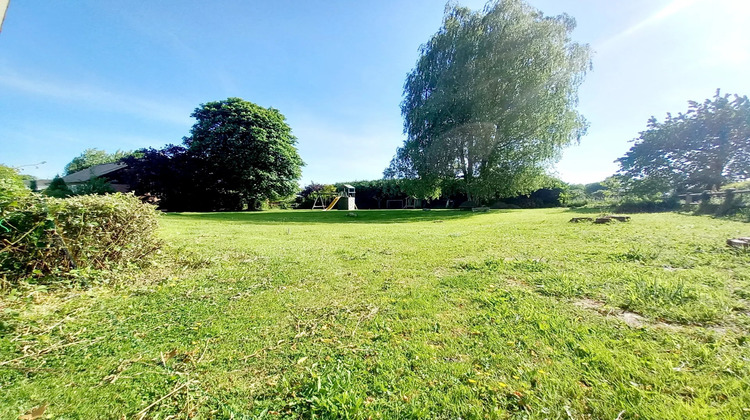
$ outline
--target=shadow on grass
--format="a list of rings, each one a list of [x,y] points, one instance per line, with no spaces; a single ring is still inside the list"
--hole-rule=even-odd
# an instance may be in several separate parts
[[[326,212],[318,210],[284,210],[280,211],[242,212],[188,213],[168,213],[166,218],[199,221],[217,221],[233,223],[266,224],[298,224],[343,223],[375,223],[379,224],[442,221],[465,219],[482,214],[469,211],[453,210],[434,210],[430,211],[412,210],[380,210],[334,211]],[[492,213],[506,213],[510,210],[492,210]],[[348,214],[357,214],[352,217]]]

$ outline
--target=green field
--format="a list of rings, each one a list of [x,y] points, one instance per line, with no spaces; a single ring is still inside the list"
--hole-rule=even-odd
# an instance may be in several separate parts
[[[379,211],[337,212],[288,211],[249,213],[172,214],[162,217],[163,252],[152,267],[131,278],[118,277],[118,282],[63,290],[40,287],[5,292],[0,299],[0,418],[12,419],[45,403],[48,418],[376,418],[725,419],[750,417],[750,254],[727,249],[726,238],[750,235],[749,224],[678,214],[638,214],[631,222],[605,225],[567,223],[579,213],[563,209],[476,212],[448,211]]]

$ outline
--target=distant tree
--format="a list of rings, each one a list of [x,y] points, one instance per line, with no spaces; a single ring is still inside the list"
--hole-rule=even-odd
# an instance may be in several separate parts
[[[72,188],[74,195],[102,195],[116,192],[109,181],[104,178],[98,177],[92,177],[87,181],[80,185],[75,186]]]
[[[304,199],[306,199],[314,193],[321,191],[322,191],[325,186],[324,184],[314,183],[316,182],[311,182],[311,183],[302,188],[302,189],[299,193],[300,196]]]
[[[603,182],[594,182],[596,183],[592,183],[586,184],[584,186],[584,190],[586,194],[590,196],[594,196],[598,192],[606,190],[607,187],[605,186]]]
[[[604,187],[604,189],[598,191],[597,194],[601,194],[605,199],[616,200],[622,198],[623,195],[627,195],[628,193],[624,184],[623,177],[619,175],[614,175],[604,179],[601,183]]]
[[[201,161],[205,180],[210,184],[209,188],[217,193],[236,197],[240,203],[256,208],[264,200],[274,200],[294,194],[298,189],[297,181],[301,176],[301,168],[304,164],[296,149],[296,139],[291,133],[291,129],[280,112],[273,108],[265,108],[239,98],[229,98],[225,100],[203,104],[196,109],[191,116],[197,119],[184,143],[188,154]]]
[[[570,34],[575,26],[575,20],[566,15],[547,17],[521,0],[499,0],[487,4],[483,12],[474,12],[462,7],[447,5],[442,27],[421,49],[421,54],[416,66],[407,77],[401,109],[405,120],[406,140],[385,172],[385,177],[421,179],[417,189],[422,195],[435,195],[444,179],[459,179],[470,201],[486,201],[495,196],[510,196],[535,190],[547,165],[559,157],[562,148],[580,137],[586,130],[585,120],[575,109],[578,88],[590,64],[590,48],[571,41]]]
[[[65,166],[64,171],[66,175],[97,165],[117,162],[126,157],[131,156],[133,152],[120,151],[120,150],[110,154],[105,151],[94,148],[89,148],[75,158]]]
[[[43,192],[43,194],[51,197],[62,198],[69,197],[75,194],[67,185],[63,179],[59,176],[55,176],[48,186]]]
[[[142,149],[137,151],[135,156],[128,157],[123,160],[128,166],[123,176],[123,182],[129,184],[136,194],[142,196],[148,196],[158,200],[160,207],[177,211],[191,210],[196,211],[208,211],[222,208],[217,200],[205,186],[203,172],[198,162],[189,155],[186,148],[180,145],[174,145],[170,144],[161,149]]]
[[[719,188],[726,183],[740,181],[750,178],[750,102],[747,96],[721,95],[718,90],[714,97],[701,103],[690,101],[687,113],[681,113],[676,116],[669,114],[662,123],[653,117],[649,120],[647,129],[641,133],[625,156],[617,160],[621,166],[620,173],[629,193],[643,196],[670,193],[694,192]]]

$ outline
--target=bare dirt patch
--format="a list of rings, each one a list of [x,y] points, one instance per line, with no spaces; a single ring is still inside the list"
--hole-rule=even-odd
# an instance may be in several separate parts
[[[616,308],[609,307],[603,302],[587,298],[583,298],[573,301],[574,305],[582,308],[595,311],[600,314],[609,317],[613,317],[618,319],[625,323],[632,328],[638,328],[649,325],[665,326],[669,328],[675,327],[664,323],[657,323],[655,324],[649,323],[648,319],[637,313]]]

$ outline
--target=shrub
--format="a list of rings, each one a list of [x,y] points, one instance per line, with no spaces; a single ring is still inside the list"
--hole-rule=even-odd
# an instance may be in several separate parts
[[[509,204],[501,201],[498,201],[489,206],[493,209],[520,209],[521,207],[517,205],[513,204]]]
[[[73,191],[70,189],[62,178],[58,176],[56,176],[49,185],[44,191],[43,194],[47,196],[59,198],[63,198],[68,197],[74,195]]]
[[[20,199],[29,195],[30,191],[24,184],[22,178],[15,169],[0,164],[0,212],[4,208],[12,206]]]
[[[110,182],[104,178],[98,177],[91,177],[88,181],[78,186],[74,186],[72,190],[75,195],[89,195],[93,194],[100,195],[114,193],[115,191]]]
[[[468,201],[465,201],[459,205],[459,209],[464,210],[469,210],[475,207],[478,207],[478,204],[475,202],[470,200],[466,200]]]
[[[585,199],[580,199],[582,200],[572,200],[568,202],[566,202],[567,207],[574,208],[578,208],[586,206],[589,202]]]
[[[117,194],[103,196],[91,195],[60,199],[31,194],[19,201],[19,205],[15,208],[2,210],[6,229],[0,229],[0,275],[11,281],[30,275],[40,276],[62,274],[74,269],[89,268],[99,270],[113,269],[127,265],[141,263],[159,247],[155,234],[159,213],[151,206],[131,194]]]
[[[741,181],[728,184],[721,187],[720,190],[724,191],[727,190],[731,189],[738,190],[745,190],[750,189],[750,180],[744,180],[746,181]]]
[[[619,203],[614,208],[614,212],[629,213],[642,213],[663,212],[667,212],[679,210],[681,206],[678,197],[673,197],[661,200],[635,199],[626,199]]]

